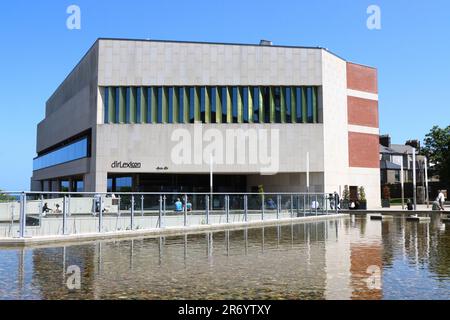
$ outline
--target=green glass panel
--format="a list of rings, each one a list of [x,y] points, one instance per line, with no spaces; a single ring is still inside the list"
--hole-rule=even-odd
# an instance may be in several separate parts
[[[253,123],[253,106],[254,92],[253,87],[248,87],[248,121],[249,123]]]
[[[172,99],[173,105],[173,123],[175,124],[179,123],[179,87],[174,87],[173,90],[173,95]]]
[[[296,108],[295,87],[291,87],[290,89],[291,93],[290,92],[291,98],[291,121],[292,123],[296,123],[297,113]]]
[[[109,107],[108,112],[108,122],[111,123],[115,123],[115,88],[113,87],[109,87],[107,91],[108,91],[108,103]]]
[[[147,118],[147,107],[146,103],[147,99],[147,91],[145,87],[141,87],[140,90],[140,123],[145,123]]]
[[[259,87],[259,122],[261,123],[265,123],[265,118],[264,111],[265,113],[264,106],[264,100],[263,93],[264,87]]]
[[[125,123],[126,121],[126,92],[127,88],[125,87],[121,87],[119,90],[119,123]]]
[[[226,96],[227,102],[227,123],[233,123],[232,105],[232,87],[227,87],[226,93],[227,97]]]
[[[189,116],[189,108],[190,100],[189,89],[188,87],[184,87],[182,91],[183,91],[184,95],[183,101],[184,107],[183,106],[184,114],[184,123],[190,123]]]
[[[280,89],[280,99],[281,117],[281,123],[286,123],[286,102],[285,93],[285,89],[286,88],[282,87]]]
[[[269,101],[270,109],[270,123],[275,123],[276,118],[275,101],[275,94],[274,92],[275,88],[271,87],[270,88],[269,93],[270,91],[269,97],[270,95],[270,103]]]
[[[312,101],[313,107],[313,123],[318,123],[318,107],[317,90],[318,89],[317,87],[313,87],[312,91],[312,95],[313,103]]]
[[[238,119],[238,123],[243,123],[243,89],[242,87],[238,87],[237,90],[237,103]]]
[[[205,102],[204,100],[205,108],[205,123],[211,123],[211,99],[210,97],[211,93],[211,89],[210,87],[206,87],[204,91],[205,93],[205,98],[204,96]]]
[[[301,89],[302,109],[302,119],[303,123],[307,123],[308,122],[307,111],[307,89],[306,87],[302,87]]]
[[[137,113],[137,108],[136,101],[137,103],[136,96],[136,88],[132,87],[130,89],[129,105],[130,109],[130,123],[135,124],[137,119],[136,118],[137,116],[136,111]]]
[[[222,122],[222,104],[221,87],[216,87],[215,93],[216,97],[215,96],[216,106],[216,123],[221,124]]]
[[[151,102],[151,107],[152,117],[151,117],[153,125],[154,124],[156,124],[158,119],[157,116],[158,103],[157,98],[157,92],[158,88],[156,87],[151,87],[150,94],[151,92],[151,98],[150,96]]]

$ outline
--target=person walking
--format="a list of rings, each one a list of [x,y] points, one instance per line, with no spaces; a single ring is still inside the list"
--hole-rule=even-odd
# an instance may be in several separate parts
[[[441,211],[445,211],[444,205],[445,203],[445,198],[444,194],[442,190],[439,190],[438,197],[437,196],[437,201],[439,204],[440,209]]]

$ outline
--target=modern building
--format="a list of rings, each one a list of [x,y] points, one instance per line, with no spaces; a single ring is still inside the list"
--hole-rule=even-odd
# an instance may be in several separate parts
[[[255,191],[262,187],[266,192],[307,192],[307,172],[309,172],[310,192],[341,192],[346,184],[353,190],[365,186],[369,207],[380,206],[380,170],[377,69],[349,62],[323,48],[309,47],[278,46],[263,40],[259,45],[142,40],[98,39],[47,102],[45,119],[37,127],[37,156],[34,160],[32,190],[101,192],[112,191],[159,191],[210,192],[209,172],[214,171],[214,192]]]

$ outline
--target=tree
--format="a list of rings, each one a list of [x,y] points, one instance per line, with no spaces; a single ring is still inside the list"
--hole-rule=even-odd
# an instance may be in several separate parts
[[[9,195],[2,193],[2,191],[0,188],[0,202],[4,202],[11,201],[15,200],[15,198]]]
[[[434,165],[434,166],[430,168],[432,173],[439,175],[441,181],[448,186],[450,186],[450,126],[445,128],[441,128],[435,125],[426,136],[424,140],[424,146],[422,150],[423,155],[427,157],[430,163]]]

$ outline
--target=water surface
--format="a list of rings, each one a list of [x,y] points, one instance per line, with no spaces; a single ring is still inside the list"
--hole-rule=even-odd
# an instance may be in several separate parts
[[[410,223],[401,218],[388,222],[373,221],[363,218],[349,218],[322,222],[181,236],[91,243],[86,245],[18,250],[0,250],[0,299],[446,299],[450,299],[450,227],[445,228],[436,218],[429,224]],[[71,290],[66,286],[70,276],[65,273],[70,266],[77,266],[81,272],[81,289]]]

